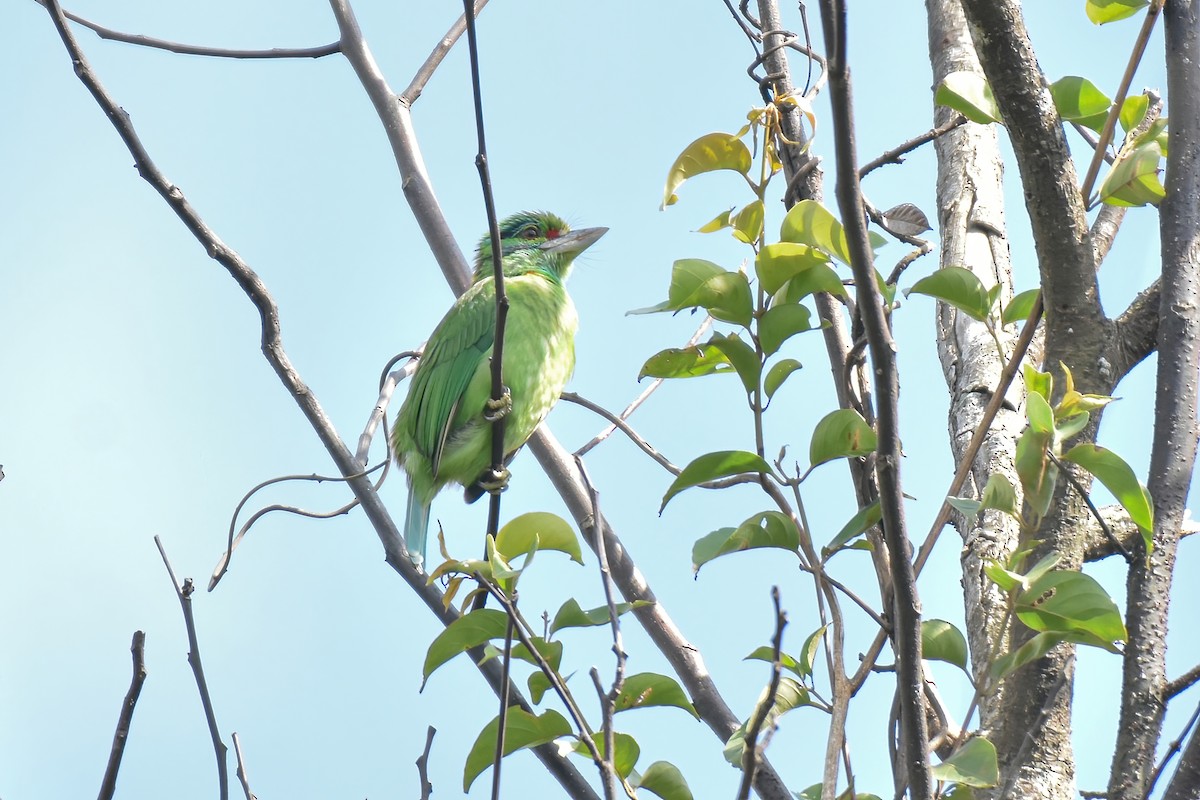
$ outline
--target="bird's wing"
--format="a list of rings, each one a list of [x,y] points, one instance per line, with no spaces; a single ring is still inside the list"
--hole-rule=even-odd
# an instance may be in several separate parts
[[[430,337],[410,391],[417,403],[413,435],[418,448],[430,458],[435,476],[446,441],[451,436],[463,397],[481,365],[486,363],[494,342],[496,316],[494,284],[486,280],[473,285],[455,304]]]

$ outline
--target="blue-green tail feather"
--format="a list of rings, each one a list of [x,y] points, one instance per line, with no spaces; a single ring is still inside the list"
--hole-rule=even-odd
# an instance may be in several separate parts
[[[405,524],[405,546],[413,563],[419,565],[424,562],[426,554],[430,511],[430,504],[420,502],[410,487]]]

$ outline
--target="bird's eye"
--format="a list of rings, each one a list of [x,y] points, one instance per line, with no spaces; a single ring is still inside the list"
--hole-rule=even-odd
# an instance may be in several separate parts
[[[537,226],[532,224],[524,227],[517,234],[518,238],[530,240],[531,239],[535,239],[540,237],[540,232]]]

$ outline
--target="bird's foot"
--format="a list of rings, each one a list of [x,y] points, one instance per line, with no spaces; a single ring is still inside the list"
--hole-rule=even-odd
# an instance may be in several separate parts
[[[502,467],[498,470],[490,468],[482,474],[476,483],[479,487],[491,494],[498,494],[507,489],[510,476],[510,471],[506,468]]]
[[[499,399],[490,398],[486,401],[483,416],[484,420],[490,423],[495,422],[505,417],[511,412],[513,404],[511,393],[506,385]]]

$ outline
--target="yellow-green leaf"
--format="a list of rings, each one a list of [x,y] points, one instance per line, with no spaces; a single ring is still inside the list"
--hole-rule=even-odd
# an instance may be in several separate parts
[[[1000,111],[987,81],[979,74],[967,71],[951,72],[938,86],[935,93],[935,103],[949,107],[960,112],[973,122],[984,124],[1000,121]]]
[[[714,132],[701,137],[690,143],[677,158],[669,171],[661,207],[665,208],[677,201],[676,190],[688,179],[697,175],[716,170],[732,170],[745,174],[749,172],[752,162],[751,152],[739,138],[726,133]]]
[[[523,748],[533,747],[550,742],[557,738],[571,734],[572,730],[570,723],[558,711],[550,710],[536,717],[517,706],[507,708],[504,744],[504,756]],[[479,734],[468,755],[464,769],[463,792],[468,792],[474,780],[493,763],[499,729],[499,716],[490,721]]]

